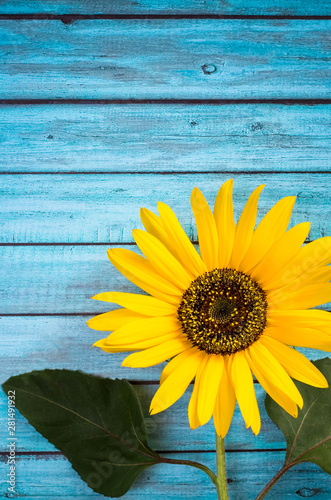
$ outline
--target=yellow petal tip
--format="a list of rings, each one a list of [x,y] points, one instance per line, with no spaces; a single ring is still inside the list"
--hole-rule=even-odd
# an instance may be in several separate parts
[[[92,346],[93,347],[102,347],[104,344],[103,338],[102,340],[99,340],[95,342]]]
[[[202,194],[198,187],[195,186],[192,191],[191,196],[194,197],[192,196],[197,196],[202,195]]]
[[[151,414],[149,415],[154,415],[160,412],[161,410],[156,407],[154,408],[150,408],[149,413]]]
[[[324,381],[323,379],[320,383],[320,388],[325,388],[325,389],[329,387],[329,385],[326,379],[323,376]]]

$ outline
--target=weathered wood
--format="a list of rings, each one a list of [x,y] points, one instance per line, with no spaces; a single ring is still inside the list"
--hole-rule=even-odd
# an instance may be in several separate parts
[[[172,408],[155,416],[148,416],[149,404],[158,386],[159,377],[165,363],[150,368],[136,369],[120,367],[125,354],[121,353],[111,355],[91,346],[94,341],[103,337],[104,333],[91,330],[85,325],[86,317],[74,316],[43,317],[0,317],[1,336],[0,341],[0,365],[2,366],[1,383],[11,376],[33,370],[41,370],[45,368],[79,370],[111,378],[125,378],[135,381],[149,381],[151,385],[135,385],[147,422],[151,446],[159,450],[209,450],[214,448],[214,429],[212,423],[194,431],[190,431],[187,415],[187,408],[192,386]],[[277,449],[285,447],[283,436],[268,418],[264,409],[265,391],[257,383],[255,387],[262,418],[262,431],[256,438],[246,427],[237,407],[227,440],[228,449],[244,450],[257,449]],[[53,447],[32,428],[23,417],[17,414],[17,451],[52,451]],[[0,422],[6,422],[7,402],[5,394],[0,391]],[[326,353],[317,350],[299,349],[310,359],[319,359],[325,357]],[[6,444],[4,440],[0,446],[0,452],[5,450]]]
[[[85,499],[96,498],[107,498],[92,492],[72,469],[69,462],[62,455],[29,455],[19,457],[16,464],[18,497],[30,500],[43,500],[47,498],[59,498],[63,500],[68,500],[74,498]],[[141,474],[129,492],[125,495],[125,499],[144,500],[148,498],[176,499],[189,498],[198,498],[204,500],[210,500],[216,497],[215,488],[206,474],[192,467],[162,464],[148,469]],[[253,500],[257,495],[283,464],[284,452],[256,452],[246,453],[227,453],[229,491],[231,499]],[[274,500],[295,500],[301,497],[309,497],[316,496],[320,500],[329,500],[331,493],[331,487],[328,475],[315,464],[301,464],[287,473],[275,486],[270,494],[270,498]],[[166,454],[170,458],[198,461],[215,470],[215,453],[194,453]],[[5,477],[9,469],[5,459],[0,464],[1,471]]]
[[[156,201],[162,201],[168,203],[176,213],[186,232],[192,239],[197,240],[194,220],[190,207],[190,195],[194,186],[198,186],[205,194],[208,201],[213,205],[219,186],[231,175],[222,173],[194,174],[180,175],[147,175],[96,174],[88,175],[2,175],[0,179],[2,195],[0,211],[2,214],[1,243],[53,243],[93,243],[104,242],[119,243],[132,241],[131,231],[136,227],[142,227],[139,217],[140,207],[144,205],[156,212]],[[250,193],[260,184],[266,184],[259,206],[259,219],[282,197],[289,195],[298,195],[291,222],[292,225],[304,221],[310,221],[312,225],[309,238],[314,239],[331,233],[330,200],[330,176],[321,174],[294,174],[289,177],[287,173],[261,174],[256,175],[240,174],[235,176],[234,193],[235,217],[239,216]]]
[[[0,248],[2,271],[0,275],[0,314],[44,314],[87,313],[96,314],[112,309],[111,304],[89,299],[95,294],[110,290],[139,293],[139,289],[133,285],[112,266],[106,254],[107,246],[77,246],[9,246]]]
[[[148,430],[150,446],[158,450],[179,450],[183,451],[196,450],[215,450],[215,432],[212,420],[204,426],[192,431],[189,425],[187,414],[187,409],[192,387],[188,389],[184,395],[176,404],[166,411],[154,416],[148,416],[148,408],[151,400],[157,389],[157,384],[150,385],[134,386],[141,402],[146,419],[146,425]],[[230,430],[227,436],[227,449],[232,450],[277,449],[286,448],[284,437],[267,416],[264,407],[265,392],[256,384],[256,392],[262,420],[262,430],[258,436],[254,436],[251,430],[247,430],[242,417],[237,406]],[[31,452],[36,451],[55,451],[56,449],[44,438],[17,412],[16,417],[16,423],[17,451]],[[102,375],[114,378],[125,378],[120,367],[120,363],[116,363],[118,370],[111,369],[113,373],[105,374],[105,367],[110,365],[105,358],[99,357],[99,362],[104,367]],[[0,396],[0,422],[6,422],[7,408],[7,398],[1,391]],[[4,438],[0,447],[0,452],[5,452],[7,443]],[[89,357],[89,348],[87,347],[83,353],[84,359]],[[27,362],[22,372],[27,371]],[[41,363],[40,368],[47,365],[47,363]],[[15,373],[22,373],[18,367]],[[55,369],[56,364],[48,365]]]
[[[226,105],[98,105],[59,104],[55,105],[0,105],[0,116],[1,172],[82,172],[207,171],[315,171],[326,171],[330,168],[331,152],[331,106],[327,105]]]
[[[154,99],[176,98],[181,99],[199,99],[326,98],[330,97],[329,81],[330,73],[328,39],[331,21],[325,20],[306,21],[298,20],[244,20],[186,19],[130,20],[80,20],[69,25],[57,20],[0,21],[1,48],[3,67],[0,82],[0,98],[5,99]]]
[[[278,15],[317,16],[330,15],[330,3],[326,0],[319,0],[315,2],[308,2],[304,0],[248,0],[229,0],[222,2],[211,0],[204,1],[198,0],[146,0],[138,2],[133,2],[129,0],[78,0],[37,0],[30,1],[20,0],[3,0],[0,5],[0,14],[38,14],[42,13],[55,14],[69,14],[92,15],[100,14],[107,15],[151,15],[155,14],[164,15],[209,15]]]
[[[120,366],[126,354],[125,353],[111,354],[105,353],[98,348],[92,346],[95,341],[109,334],[88,328],[85,324],[89,316],[78,315],[74,316],[65,315],[63,316],[0,316],[1,335],[0,340],[0,365],[2,369],[0,383],[16,373],[47,368],[60,369],[82,370],[102,376],[126,378],[130,380],[147,381],[157,384],[164,364],[149,368],[135,369]],[[319,359],[325,357],[326,353],[316,350],[299,348],[309,359]],[[11,342],[14,337],[19,335],[20,342]],[[116,308],[116,305],[109,304],[109,309]]]

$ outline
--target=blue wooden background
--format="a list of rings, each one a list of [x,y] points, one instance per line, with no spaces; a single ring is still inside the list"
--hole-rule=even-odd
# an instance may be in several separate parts
[[[133,370],[121,367],[122,354],[110,356],[91,346],[101,335],[84,325],[89,317],[108,308],[88,298],[104,290],[135,290],[110,264],[106,255],[107,246],[132,246],[131,229],[140,227],[139,206],[154,209],[157,200],[167,201],[179,216],[193,242],[197,238],[189,206],[189,193],[197,184],[211,203],[220,184],[231,176],[235,177],[235,215],[239,214],[250,190],[262,182],[267,184],[260,206],[260,218],[281,196],[298,194],[292,223],[308,220],[312,221],[311,240],[331,233],[330,202],[330,0],[139,0],[79,0],[5,1],[0,1],[0,39],[1,245],[0,350],[1,382],[14,374],[47,367],[77,369],[105,376],[132,379],[146,412],[157,385],[162,366]],[[17,498],[40,500],[46,498],[73,499],[102,498],[83,484],[66,459],[18,414],[17,419]],[[262,417],[262,432],[256,437],[246,430],[237,409],[226,443],[230,495],[232,499],[252,500],[283,463],[285,441],[263,411],[264,392],[255,384]],[[169,456],[198,460],[214,468],[214,439],[212,423],[191,433],[187,419],[189,392],[167,412],[147,418],[150,445]],[[215,499],[215,490],[202,472],[185,467],[157,466],[144,472],[126,498]],[[313,464],[303,464],[288,472],[268,495],[272,499],[331,498],[330,478]],[[7,497],[6,398],[0,394],[1,497]],[[323,353],[310,351],[310,358],[323,357]]]

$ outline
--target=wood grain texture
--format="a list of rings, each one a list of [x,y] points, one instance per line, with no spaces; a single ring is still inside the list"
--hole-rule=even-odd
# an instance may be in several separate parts
[[[134,385],[143,408],[149,437],[148,441],[151,447],[157,450],[168,451],[215,450],[215,432],[212,420],[202,427],[192,431],[188,423],[187,409],[192,389],[191,386],[182,397],[171,409],[154,416],[149,416],[148,409],[151,400],[157,389],[158,385]],[[256,386],[257,399],[261,413],[262,426],[260,434],[256,437],[251,431],[246,429],[243,419],[237,406],[230,430],[227,436],[227,449],[232,450],[243,451],[265,449],[285,449],[286,445],[282,434],[274,425],[268,417],[264,408],[265,393],[258,384]],[[55,447],[39,434],[34,429],[18,412],[16,422],[17,451],[30,452],[56,451]],[[0,422],[6,423],[7,399],[1,392],[0,401]],[[120,364],[117,364],[117,371],[113,378],[124,378],[126,374],[121,372]],[[105,368],[111,364],[102,358],[98,362]],[[7,452],[5,439],[0,446],[0,452]],[[83,355],[85,360],[87,356],[88,348]],[[91,370],[81,367],[85,372]],[[104,372],[102,376],[109,376]],[[3,429],[5,436],[7,430]],[[45,363],[41,363],[41,368]]]
[[[0,315],[0,348],[1,382],[12,375],[46,367],[75,369],[110,377],[120,377],[132,379],[146,415],[163,366],[134,370],[120,367],[125,354],[109,355],[91,346],[95,340],[107,334],[89,329],[84,323],[90,316],[116,307],[89,299],[96,293],[108,290],[139,291],[113,268],[106,257],[107,247],[119,244],[133,250],[131,228],[140,227],[139,208],[144,205],[154,210],[158,199],[170,203],[193,242],[197,237],[189,205],[190,190],[197,184],[211,203],[221,183],[235,173],[235,214],[238,218],[250,191],[260,183],[268,184],[260,202],[259,219],[282,195],[299,194],[292,222],[312,221],[311,240],[330,233],[330,105],[237,104],[211,105],[210,99],[308,99],[330,99],[329,33],[331,20],[286,19],[286,16],[331,16],[328,0],[310,2],[303,0],[138,0],[58,0],[0,1],[0,14],[18,16],[17,20],[0,20],[0,99],[45,100],[69,100],[58,104],[0,105],[0,195]],[[234,500],[252,500],[283,463],[285,440],[264,412],[264,392],[257,382],[255,387],[262,418],[262,431],[256,438],[246,429],[237,407],[226,442],[230,496]],[[100,498],[81,481],[68,462],[18,414],[17,419],[17,470],[17,497],[31,500]],[[190,432],[186,412],[192,386],[170,410],[146,419],[151,445],[157,449],[170,452],[169,456],[200,461],[214,469],[214,435],[212,423]],[[162,466],[146,470],[125,498],[140,499],[152,498],[177,499],[196,497],[210,500],[217,495],[204,473],[185,467]],[[303,464],[286,474],[268,496],[277,500],[295,500],[308,497],[329,500],[331,496],[330,478],[313,464]],[[6,396],[0,393],[0,437],[6,437]],[[0,466],[4,479],[8,471],[5,439],[0,440]],[[277,19],[212,19],[211,16],[284,16]],[[309,358],[316,359],[326,356],[320,351],[301,349]],[[145,100],[140,104],[113,104],[113,100]],[[95,16],[128,16],[128,19],[91,19]],[[7,497],[6,482],[1,483],[0,497]],[[169,104],[170,99],[185,100],[186,104]],[[68,103],[71,99],[91,101],[78,104]],[[75,19],[74,14],[92,17],[84,20]],[[201,105],[188,104],[193,99],[200,99]],[[58,19],[37,19],[44,14]],[[165,103],[150,103],[151,98]]]
[[[80,20],[69,25],[57,20],[0,21],[1,56],[3,68],[0,80],[0,98],[5,99],[154,99],[197,99],[330,98],[329,80],[330,74],[328,37],[331,21],[321,20],[307,22],[300,20],[247,20],[179,19],[141,20]]]
[[[172,207],[190,238],[197,241],[196,229],[190,205],[190,195],[194,186],[198,186],[212,206],[219,188],[224,181],[231,177],[229,174],[191,174],[181,175],[116,174],[66,175],[1,175],[1,243],[115,243],[132,242],[132,229],[142,226],[139,216],[142,205],[156,212],[157,201],[163,201]],[[292,225],[305,221],[310,221],[312,225],[309,237],[312,240],[330,233],[330,176],[319,174],[293,174],[289,177],[285,172],[271,174],[235,174],[234,189],[234,203],[235,217],[238,218],[251,192],[260,184],[267,184],[260,198],[259,211],[259,220],[284,195],[298,195],[291,221]]]
[[[330,5],[328,0],[319,0],[315,2],[308,2],[304,0],[260,0],[229,0],[225,1],[209,0],[202,1],[198,0],[141,0],[137,2],[130,0],[44,0],[25,1],[21,0],[3,0],[0,4],[0,14],[35,14],[46,13],[50,14],[113,15],[151,15],[155,14],[162,15],[204,15],[208,14],[227,15],[273,15],[322,16],[330,15]]]
[[[51,246],[11,246],[1,247],[1,264],[3,271],[0,275],[0,314],[85,314],[90,313],[92,315],[111,310],[111,304],[89,299],[96,294],[107,291],[117,291],[139,293],[140,290],[119,273],[110,263],[106,254],[107,246],[100,245],[74,246]],[[132,245],[123,248],[133,249]]]
[[[76,472],[72,470],[69,462],[60,455],[31,455],[20,457],[17,464],[17,482],[18,498],[24,498],[30,500],[43,500],[47,498],[60,498],[66,500],[77,498],[81,500],[107,498],[96,494],[83,483]],[[211,500],[216,498],[215,489],[208,477],[201,471],[186,466],[162,465],[149,468],[141,474],[130,491],[126,494],[125,499],[144,500],[148,498],[169,499],[198,498],[204,500]],[[253,500],[263,487],[273,476],[282,465],[284,460],[285,452],[243,452],[241,453],[227,453],[229,490],[231,498],[241,500]],[[328,476],[324,473],[315,464],[300,464],[283,477],[274,487],[270,496],[274,500],[291,500],[316,496],[317,500],[329,500],[331,493],[331,486]],[[170,458],[186,459],[198,461],[214,469],[215,453],[200,453],[194,452],[164,455]],[[0,464],[3,474],[7,473],[7,464],[3,460]]]
[[[190,431],[187,414],[187,409],[192,385],[175,405],[165,412],[152,416],[148,414],[149,404],[158,386],[159,378],[165,363],[145,369],[132,369],[120,366],[126,354],[124,353],[110,355],[91,345],[105,334],[89,329],[85,324],[86,316],[59,316],[21,317],[0,317],[0,326],[2,333],[0,340],[0,362],[2,369],[0,384],[13,375],[34,370],[41,370],[45,368],[79,370],[110,378],[124,378],[135,381],[145,381],[142,385],[134,385],[143,408],[149,434],[150,445],[158,450],[214,450],[214,430],[212,422],[194,431]],[[277,449],[285,448],[284,438],[268,417],[264,409],[265,391],[257,383],[255,387],[262,420],[262,430],[258,436],[254,436],[250,430],[246,430],[242,417],[237,406],[227,439],[227,448],[233,450]],[[17,450],[26,452],[35,451],[55,451],[53,447],[33,429],[23,417],[17,414],[16,424]],[[5,394],[0,392],[0,422],[6,423],[7,401]],[[325,352],[308,349],[298,349],[310,359],[319,359],[325,357]],[[5,451],[6,441],[0,442],[0,453]],[[17,337],[18,331],[20,342],[13,342],[12,339]]]
[[[166,363],[148,368],[134,369],[120,366],[126,353],[108,354],[93,346],[95,341],[108,335],[110,332],[102,332],[90,329],[85,324],[90,315],[77,315],[49,316],[0,316],[0,323],[2,334],[0,340],[0,363],[2,367],[0,384],[16,373],[47,368],[58,369],[81,370],[101,376],[113,378],[119,377],[135,381],[142,381],[158,384],[161,372]],[[299,348],[300,352],[304,353],[309,359],[319,359],[325,357],[326,353],[316,350]],[[17,343],[10,341],[19,333],[21,342]],[[108,310],[118,307],[116,305],[108,304]],[[186,412],[183,416],[186,423]]]
[[[330,169],[331,152],[331,105],[325,105],[234,105],[142,105],[82,105],[59,104],[55,105],[0,105],[0,133],[1,155],[0,172],[95,172],[216,171],[228,170],[235,171],[326,171]]]

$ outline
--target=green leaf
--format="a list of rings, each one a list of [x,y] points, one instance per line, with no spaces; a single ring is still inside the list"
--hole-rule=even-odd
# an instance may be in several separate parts
[[[139,401],[132,387],[127,381],[104,379],[77,371],[63,370],[44,370],[24,374],[12,377],[2,385],[4,392],[15,391],[16,407],[41,434],[63,452],[81,477],[94,491],[107,496],[116,497],[124,495],[141,472],[149,466],[166,460],[161,457],[148,446],[145,425]]]
[[[302,395],[304,403],[302,410],[299,410],[298,417],[294,419],[273,400],[267,395],[265,404],[268,415],[279,428],[286,438],[287,446],[285,465],[286,470],[299,463],[308,461],[316,464],[327,473],[331,474],[331,417],[331,360],[328,358],[323,358],[312,363],[324,374],[329,383],[329,388],[323,389],[310,386],[299,382],[295,382]]]

